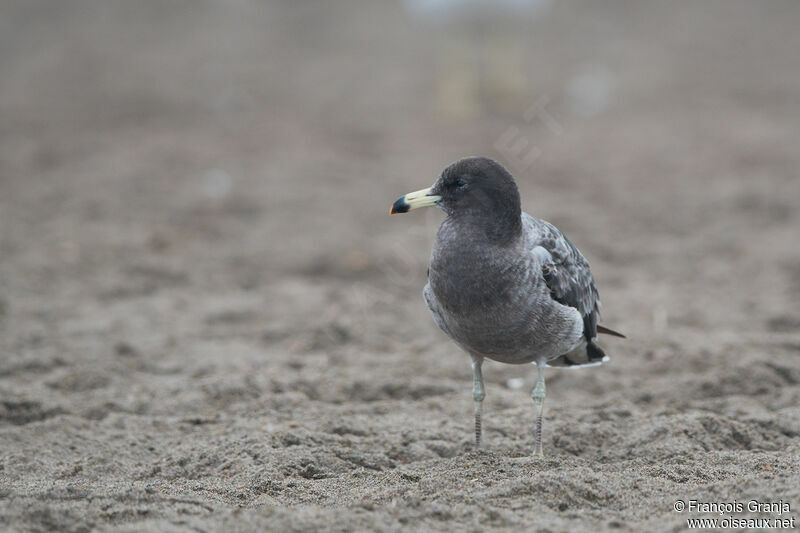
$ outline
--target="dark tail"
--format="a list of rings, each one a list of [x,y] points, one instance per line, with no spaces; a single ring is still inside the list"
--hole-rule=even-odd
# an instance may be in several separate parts
[[[625,335],[606,327],[599,325],[596,326],[597,333],[610,335],[613,336],[621,338],[627,338]]]
[[[588,341],[586,345],[587,355],[589,362],[601,361],[607,356],[602,349],[592,341]]]

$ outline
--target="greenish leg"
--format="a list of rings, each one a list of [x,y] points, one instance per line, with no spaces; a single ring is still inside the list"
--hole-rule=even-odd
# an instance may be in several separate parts
[[[537,414],[535,433],[535,454],[543,455],[542,446],[543,405],[545,397],[544,361],[539,361],[537,364],[538,377],[536,385],[532,392],[532,397],[536,406]]]
[[[483,359],[473,357],[472,367],[474,376],[473,387],[473,394],[475,418],[475,448],[479,449],[481,445],[482,429],[482,423],[481,419],[482,413],[482,402],[485,397],[485,393],[482,374],[482,365]]]

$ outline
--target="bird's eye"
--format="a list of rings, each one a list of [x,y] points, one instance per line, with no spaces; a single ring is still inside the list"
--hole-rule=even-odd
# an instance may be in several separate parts
[[[462,178],[458,178],[455,183],[455,186],[457,190],[464,190],[468,188],[468,182]]]

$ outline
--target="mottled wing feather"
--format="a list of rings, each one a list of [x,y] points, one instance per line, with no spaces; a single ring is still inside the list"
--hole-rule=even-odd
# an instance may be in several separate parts
[[[580,252],[556,227],[546,221],[523,214],[525,230],[528,234],[528,242],[532,248],[543,247],[549,254],[552,263],[543,265],[543,276],[553,298],[561,304],[576,308],[584,318],[584,334],[588,342],[597,337],[597,321],[599,305],[598,294],[588,263]]]

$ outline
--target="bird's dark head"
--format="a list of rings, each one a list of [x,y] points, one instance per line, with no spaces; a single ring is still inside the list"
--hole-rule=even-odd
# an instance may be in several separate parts
[[[491,159],[483,157],[467,157],[448,166],[430,188],[410,193],[398,199],[392,207],[391,213],[402,213],[420,207],[436,205],[452,217],[474,223],[493,233],[506,234],[518,232],[521,225],[521,209],[519,192],[512,176],[503,166]]]
[[[472,215],[491,214],[495,215],[509,213],[519,218],[520,214],[520,196],[512,175],[501,165],[495,161],[484,157],[470,157],[459,160],[447,167],[431,188],[434,194],[442,196],[438,204],[448,215],[468,214]]]

